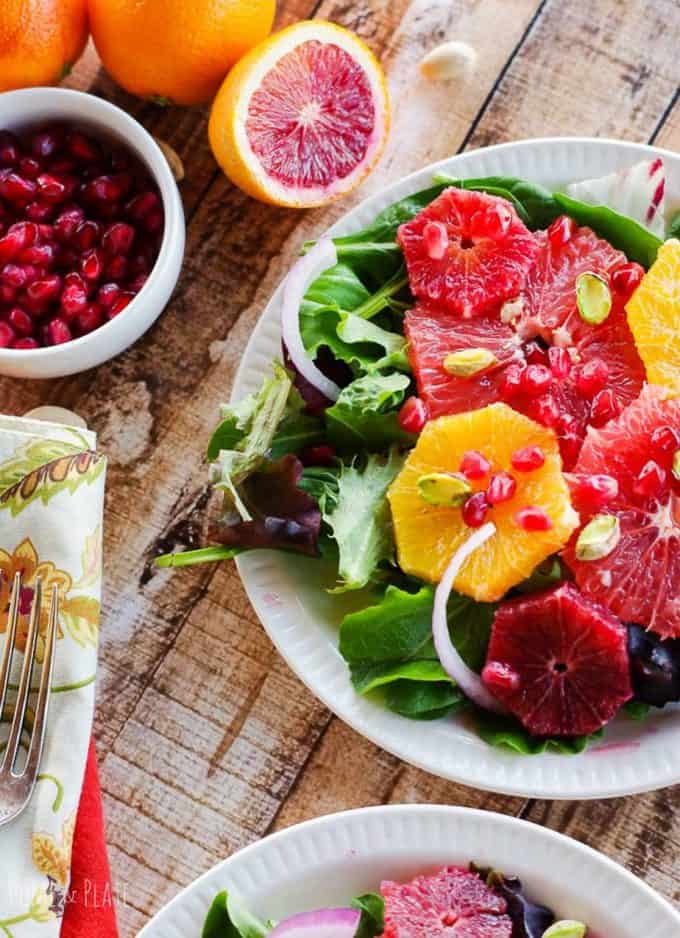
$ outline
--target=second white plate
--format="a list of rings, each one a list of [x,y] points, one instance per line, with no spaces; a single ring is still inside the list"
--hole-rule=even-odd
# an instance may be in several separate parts
[[[548,754],[526,757],[488,746],[456,717],[425,724],[403,718],[354,693],[345,663],[337,650],[338,626],[343,614],[339,601],[324,594],[314,562],[269,551],[258,551],[240,556],[237,562],[248,595],[273,642],[296,674],[334,712],[363,735],[390,752],[437,775],[481,788],[523,796],[582,799],[632,794],[680,782],[680,714],[677,707],[666,708],[640,723],[619,716],[606,730],[605,737],[580,756]],[[424,169],[388,187],[347,214],[328,232],[333,235],[345,234],[367,225],[383,208],[410,193],[429,186],[435,171],[446,171],[462,177],[498,175],[520,176],[555,189],[569,181],[601,175],[640,160],[661,156],[666,164],[668,192],[680,195],[680,157],[670,152],[635,144],[586,138],[554,138],[516,142],[462,154]],[[257,389],[273,358],[280,357],[280,311],[281,291],[279,287],[265,309],[247,347],[234,385],[234,400]]]

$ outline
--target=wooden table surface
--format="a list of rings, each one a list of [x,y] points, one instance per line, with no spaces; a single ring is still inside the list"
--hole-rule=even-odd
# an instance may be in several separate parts
[[[232,564],[173,571],[154,571],[149,561],[162,550],[194,546],[206,493],[205,444],[255,321],[305,239],[317,234],[360,199],[414,169],[462,150],[520,138],[555,135],[599,135],[680,148],[680,104],[677,87],[680,22],[677,0],[284,0],[279,4],[278,26],[309,16],[331,19],[357,31],[381,58],[389,78],[394,114],[392,135],[382,162],[360,191],[332,208],[301,213],[259,205],[233,188],[218,169],[207,144],[205,109],[167,109],[126,96],[101,70],[91,47],[68,80],[69,86],[92,91],[122,106],[180,153],[187,173],[181,188],[189,231],[184,269],[176,294],[158,324],[126,354],[90,373],[47,383],[0,379],[0,410],[16,414],[48,401],[72,408],[89,420],[109,458],[106,528],[106,573],[96,728],[122,938],[131,936],[180,889],[227,855],[269,832],[323,813],[370,804],[421,801],[475,806],[513,814],[558,829],[609,854],[676,903],[680,903],[680,789],[581,804],[496,796],[443,781],[405,764],[358,736],[314,699],[283,663],[255,618]],[[418,78],[417,65],[425,52],[447,38],[465,40],[478,52],[475,73],[462,85],[431,85]]]

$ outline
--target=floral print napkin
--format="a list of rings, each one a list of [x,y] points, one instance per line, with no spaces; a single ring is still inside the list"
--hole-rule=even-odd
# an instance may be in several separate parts
[[[0,415],[0,652],[4,646],[11,586],[15,573],[21,570],[24,587],[21,599],[25,611],[29,612],[36,575],[41,577],[47,597],[56,584],[60,599],[59,630],[45,749],[35,794],[24,814],[0,829],[0,938],[58,938],[70,876],[71,848],[93,718],[102,563],[102,521],[106,460],[96,452],[96,436],[87,430]],[[21,621],[18,640],[20,649],[26,639],[27,615]],[[0,727],[0,749],[7,736],[7,725]],[[45,602],[41,626],[46,629],[48,608]]]

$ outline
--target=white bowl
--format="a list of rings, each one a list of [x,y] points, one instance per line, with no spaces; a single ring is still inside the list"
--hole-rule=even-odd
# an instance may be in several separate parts
[[[271,551],[252,551],[238,557],[236,561],[249,597],[268,634],[292,669],[325,704],[353,728],[389,752],[436,775],[487,790],[528,797],[582,799],[626,795],[674,784],[680,781],[680,708],[676,705],[655,712],[640,724],[622,715],[606,728],[604,739],[594,742],[586,752],[575,757],[551,753],[524,757],[485,744],[460,715],[425,724],[402,717],[355,693],[350,682],[348,669],[337,648],[338,628],[342,613],[341,600],[324,593],[314,561]],[[590,138],[554,138],[516,142],[464,153],[425,168],[389,186],[353,209],[329,230],[332,235],[350,234],[371,222],[379,211],[400,198],[431,185],[433,173],[444,171],[467,177],[506,175],[523,177],[554,189],[570,181],[598,176],[644,159],[664,158],[667,174],[667,191],[674,202],[680,194],[680,156],[672,152],[637,144]],[[273,295],[252,334],[236,376],[233,398],[237,400],[258,388],[273,359],[280,356],[281,287]]]
[[[646,884],[603,855],[574,840],[531,823],[495,813],[449,806],[406,805],[373,807],[335,814],[302,823],[266,838],[236,853],[179,894],[140,933],[138,938],[199,938],[210,903],[223,888],[240,897],[259,919],[277,919],[314,908],[347,904],[352,897],[377,889],[382,879],[404,880],[447,864],[467,865],[470,861],[519,876],[528,895],[535,901],[548,905],[558,917],[584,921],[589,925],[588,938],[669,938],[680,934],[680,914]]]
[[[166,305],[177,282],[181,268],[185,239],[184,213],[177,186],[164,156],[151,135],[134,119],[119,108],[96,96],[63,88],[32,88],[0,94],[0,129],[18,130],[47,122],[69,122],[93,131],[94,135],[118,142],[129,148],[148,169],[158,187],[164,205],[165,225],[160,251],[147,283],[121,314],[93,332],[62,345],[32,350],[0,349],[0,374],[33,379],[61,377],[95,367],[122,352],[140,337],[158,317]]]

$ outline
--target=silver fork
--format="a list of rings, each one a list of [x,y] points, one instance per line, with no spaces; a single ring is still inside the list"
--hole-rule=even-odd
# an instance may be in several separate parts
[[[0,762],[0,827],[17,817],[26,808],[36,785],[44,742],[55,653],[58,615],[58,594],[56,585],[52,591],[44,656],[33,727],[25,763],[21,769],[16,768],[30,692],[39,631],[42,602],[42,582],[38,576],[35,583],[24,656],[15,705],[6,748]],[[0,664],[0,721],[7,708],[9,683],[20,612],[21,574],[17,573],[14,580],[10,601],[5,647]]]

